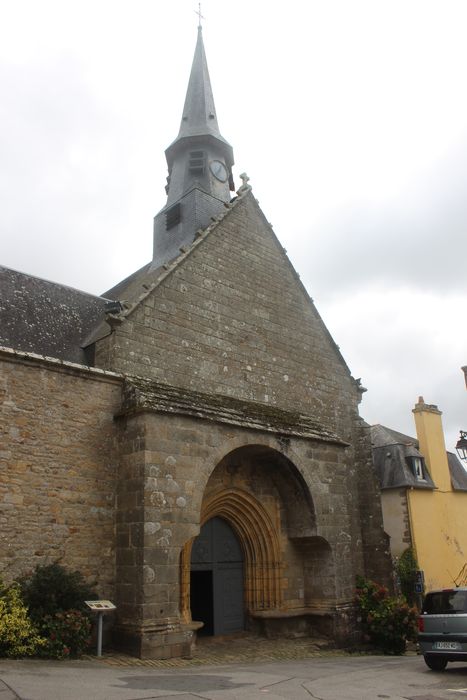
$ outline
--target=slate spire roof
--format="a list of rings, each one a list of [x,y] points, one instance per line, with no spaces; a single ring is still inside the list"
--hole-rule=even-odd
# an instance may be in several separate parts
[[[181,141],[188,138],[210,136],[221,142],[226,147],[230,156],[228,165],[233,165],[233,154],[231,146],[222,136],[219,130],[216,111],[204,46],[201,26],[198,26],[198,35],[182,116],[179,133],[176,139],[166,150],[167,159],[170,169],[173,153]]]
[[[179,137],[188,135],[210,133],[220,136],[216,113],[204,46],[201,26],[198,26],[198,36],[188,85],[180,128]]]

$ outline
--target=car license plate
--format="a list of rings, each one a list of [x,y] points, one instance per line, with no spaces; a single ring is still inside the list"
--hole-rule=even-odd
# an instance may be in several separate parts
[[[457,642],[442,641],[434,642],[433,649],[438,650],[460,650],[461,648],[461,644]]]

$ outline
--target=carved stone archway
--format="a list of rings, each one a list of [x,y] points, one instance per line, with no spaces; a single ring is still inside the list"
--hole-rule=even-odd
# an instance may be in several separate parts
[[[245,600],[247,614],[263,610],[275,610],[280,608],[282,603],[281,578],[281,561],[279,541],[275,527],[268,513],[259,501],[251,494],[240,489],[232,488],[209,495],[203,504],[201,515],[201,525],[215,517],[220,517],[226,520],[236,532],[244,552],[245,562]],[[183,548],[181,556],[181,618],[187,623],[191,623],[190,600],[190,567],[193,538]]]

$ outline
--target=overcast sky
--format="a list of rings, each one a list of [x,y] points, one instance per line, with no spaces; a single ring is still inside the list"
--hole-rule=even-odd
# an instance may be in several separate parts
[[[414,435],[412,409],[419,395],[442,409],[448,449],[453,450],[460,428],[467,430],[467,395],[460,366],[467,364],[467,40],[467,2],[463,0],[254,0],[232,3],[225,0],[203,0],[203,33],[221,133],[234,146],[236,185],[241,172],[247,171],[256,197],[295,266],[353,373],[368,389],[360,408],[364,419]],[[177,135],[196,39],[197,3],[190,0],[40,0],[0,0],[0,264],[94,293],[102,293],[152,257],[152,218],[165,203],[165,149]]]

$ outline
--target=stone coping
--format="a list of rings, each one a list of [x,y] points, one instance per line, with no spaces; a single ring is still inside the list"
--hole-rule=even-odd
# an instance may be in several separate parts
[[[52,357],[30,352],[17,350],[4,346],[0,346],[0,358],[11,362],[36,363],[41,365],[45,365],[50,369],[67,371],[71,373],[91,375],[93,378],[121,382],[124,378],[122,374],[111,371],[67,361]]]

